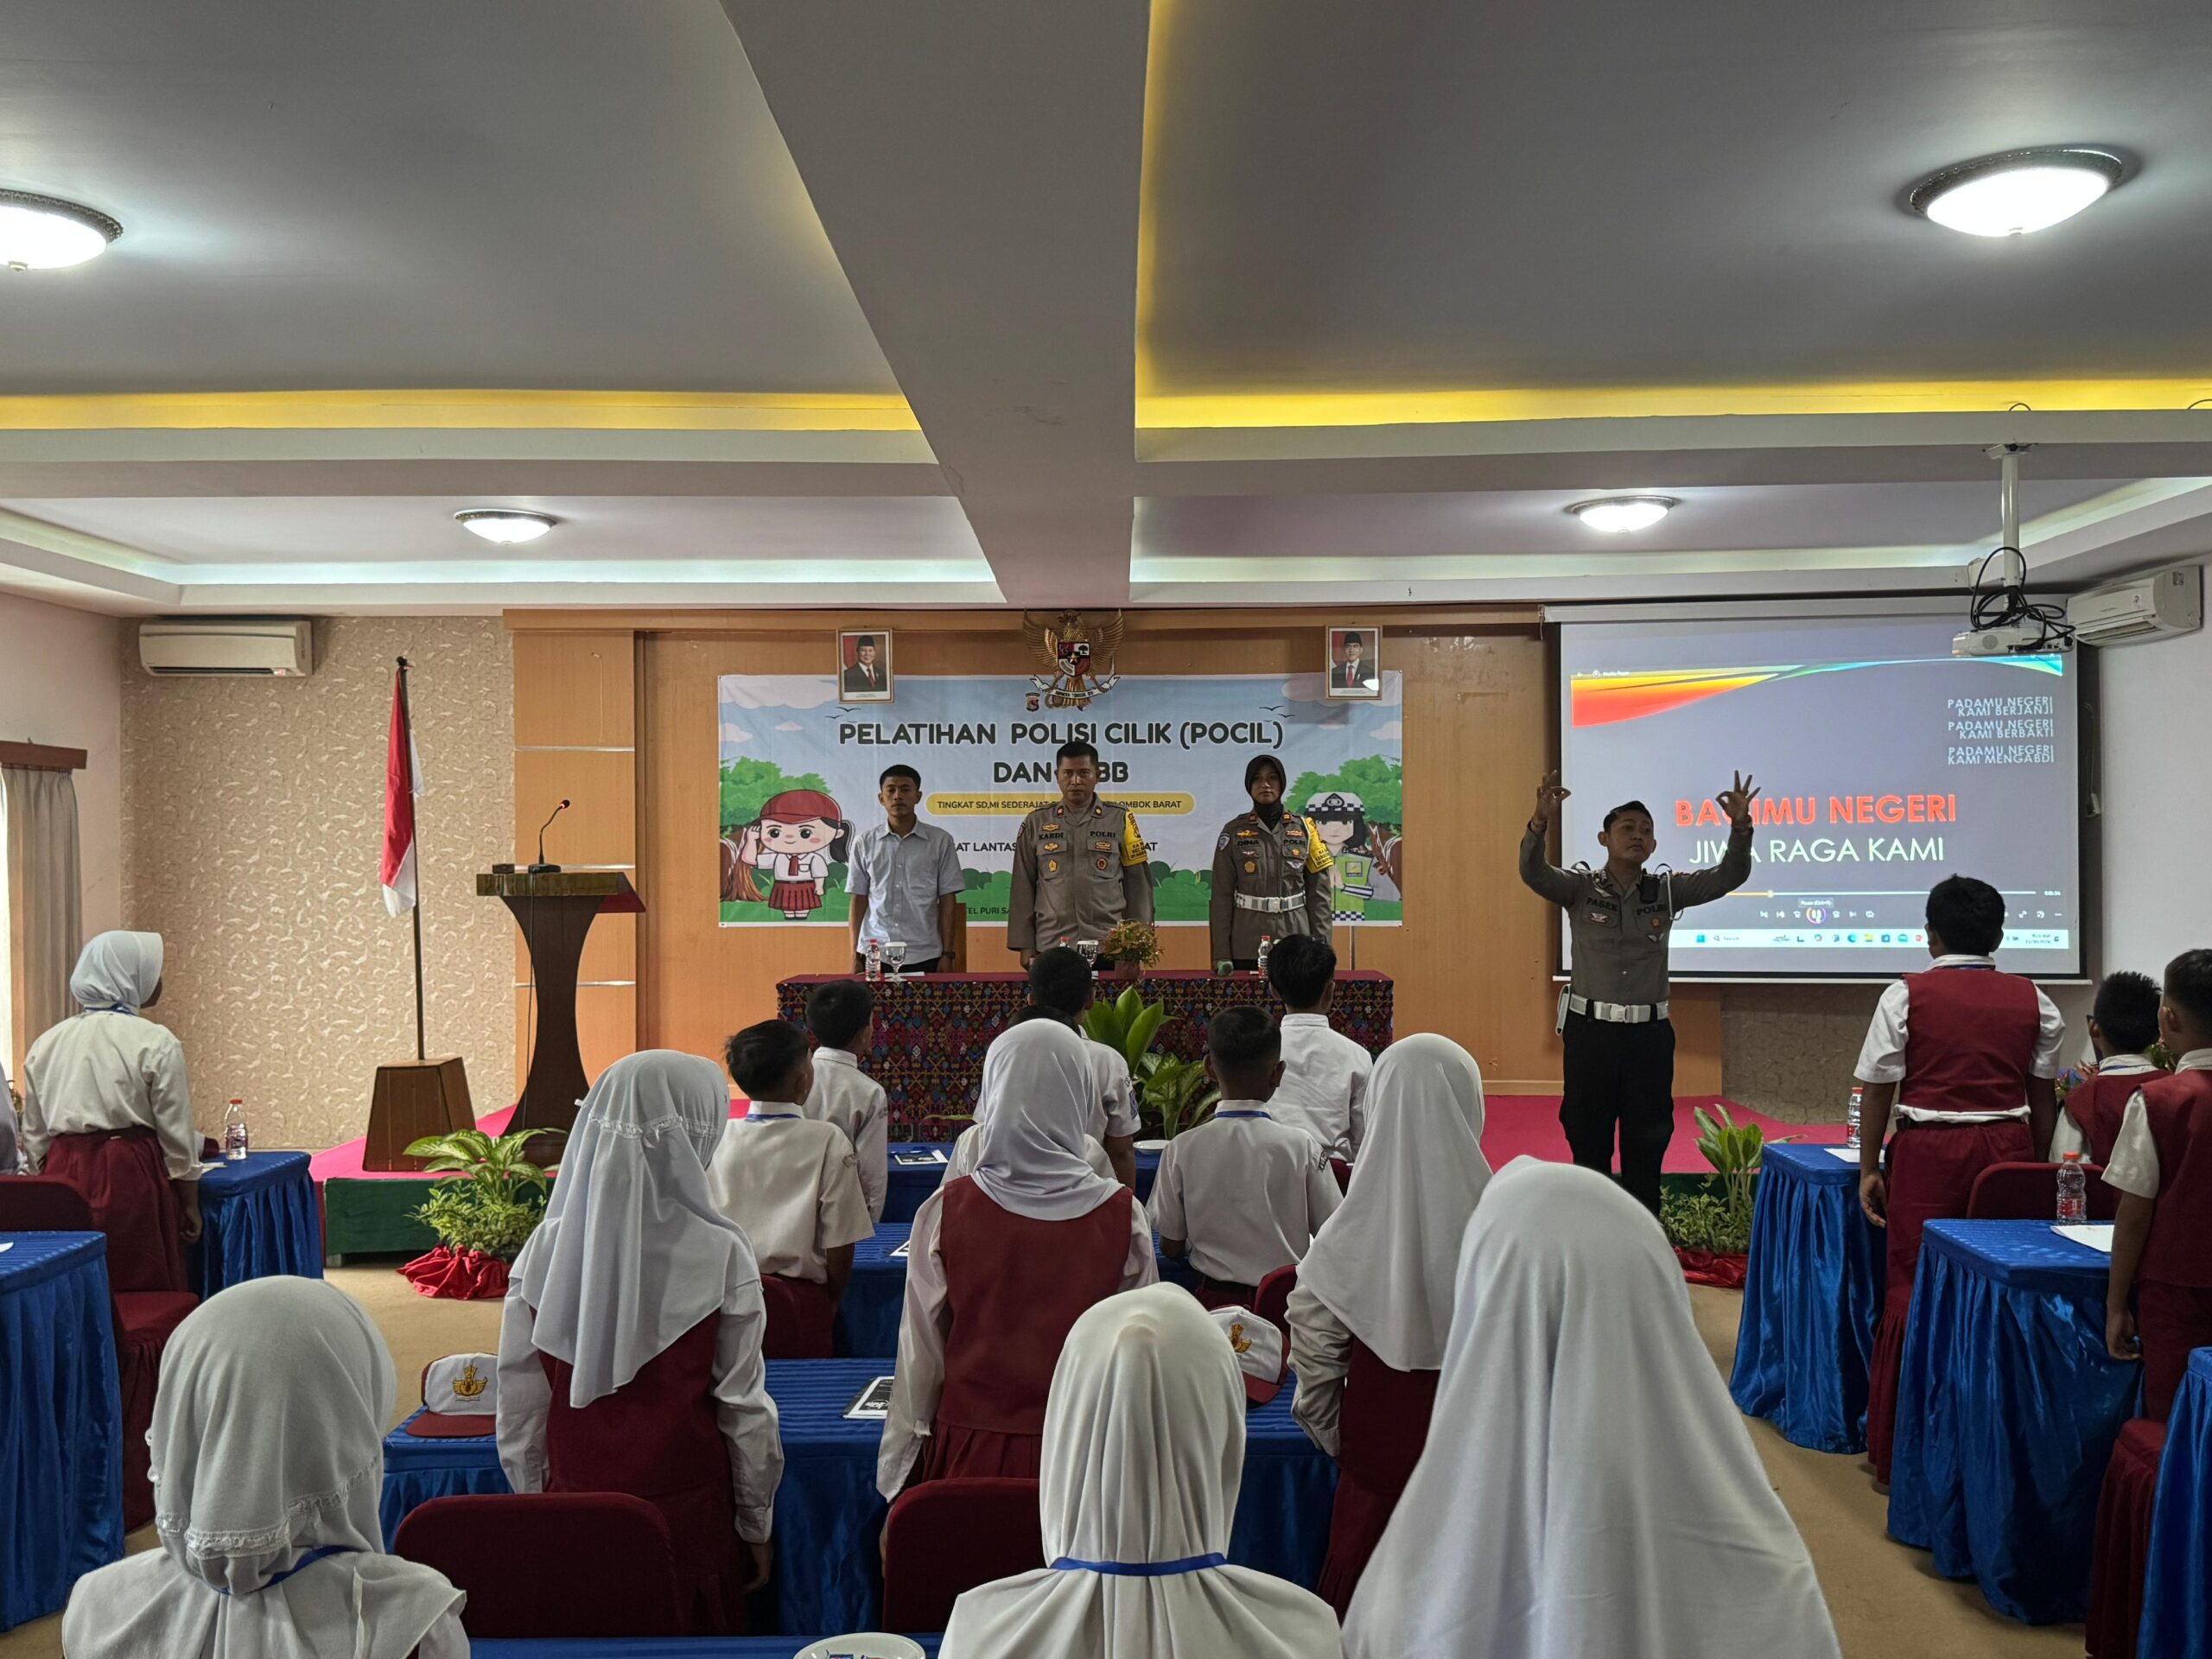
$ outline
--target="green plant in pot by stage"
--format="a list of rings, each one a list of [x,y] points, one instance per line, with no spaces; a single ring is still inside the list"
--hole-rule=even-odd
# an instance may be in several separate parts
[[[1758,1123],[1735,1124],[1726,1107],[1716,1102],[1711,1109],[1695,1108],[1693,1115],[1701,1133],[1697,1145],[1714,1171],[1719,1190],[1692,1194],[1665,1194],[1662,1201],[1662,1220],[1671,1241],[1680,1248],[1739,1255],[1748,1250],[1757,1182],[1766,1141]]]
[[[1178,1058],[1155,1046],[1166,1015],[1164,1002],[1146,1002],[1134,985],[1112,1000],[1096,1001],[1084,1014],[1085,1034],[1116,1049],[1128,1065],[1136,1092],[1141,1128],[1158,1138],[1170,1139],[1209,1117],[1218,1095],[1201,1063]]]
[[[494,1137],[474,1128],[419,1139],[405,1148],[408,1156],[426,1158],[425,1173],[455,1177],[434,1183],[425,1203],[413,1214],[454,1253],[472,1252],[512,1261],[541,1219],[550,1187],[548,1172],[528,1160],[523,1149],[532,1138],[552,1131],[538,1128]]]

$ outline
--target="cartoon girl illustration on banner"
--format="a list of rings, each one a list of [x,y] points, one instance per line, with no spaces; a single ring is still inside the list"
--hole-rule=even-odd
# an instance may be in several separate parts
[[[772,885],[765,902],[792,922],[804,922],[823,906],[830,867],[847,861],[851,829],[835,798],[811,789],[778,793],[764,804],[759,818],[739,832],[738,859],[768,875]]]
[[[1332,918],[1337,922],[1357,923],[1365,919],[1367,904],[1374,896],[1375,861],[1370,851],[1370,836],[1361,797],[1349,792],[1332,791],[1308,798],[1304,810],[1334,860]]]

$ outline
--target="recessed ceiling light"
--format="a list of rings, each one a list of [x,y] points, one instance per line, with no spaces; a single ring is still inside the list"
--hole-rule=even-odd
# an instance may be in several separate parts
[[[544,536],[557,522],[552,517],[542,513],[514,509],[482,508],[458,511],[454,516],[457,521],[475,536],[502,545],[528,543]]]
[[[1588,527],[1608,534],[1644,529],[1660,521],[1679,502],[1674,498],[1646,495],[1605,498],[1577,503],[1566,509]]]
[[[13,270],[54,269],[77,265],[98,257],[123,232],[119,222],[91,208],[58,199],[18,191],[0,189],[0,263]]]
[[[2062,147],[2015,151],[1946,168],[1915,186],[1907,197],[1910,207],[1933,221],[1967,234],[1993,238],[2024,234],[2050,227],[2080,213],[2118,185],[2126,169],[2120,156],[2093,148]]]

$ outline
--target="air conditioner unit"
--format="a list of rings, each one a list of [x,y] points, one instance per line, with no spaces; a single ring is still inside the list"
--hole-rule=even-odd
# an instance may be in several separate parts
[[[306,677],[313,672],[312,624],[308,620],[294,618],[249,618],[148,621],[141,625],[138,636],[139,656],[143,669],[154,676],[200,676]]]
[[[2107,646],[2194,632],[2202,626],[2202,567],[2190,566],[2161,571],[2073,597],[2067,605],[2068,620],[2081,642]]]

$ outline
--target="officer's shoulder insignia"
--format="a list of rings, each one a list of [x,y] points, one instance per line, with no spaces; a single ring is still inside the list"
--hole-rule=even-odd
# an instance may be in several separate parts
[[[1217,852],[1226,849],[1230,844],[1231,837],[1230,832],[1224,829],[1218,840],[1217,845]]]

